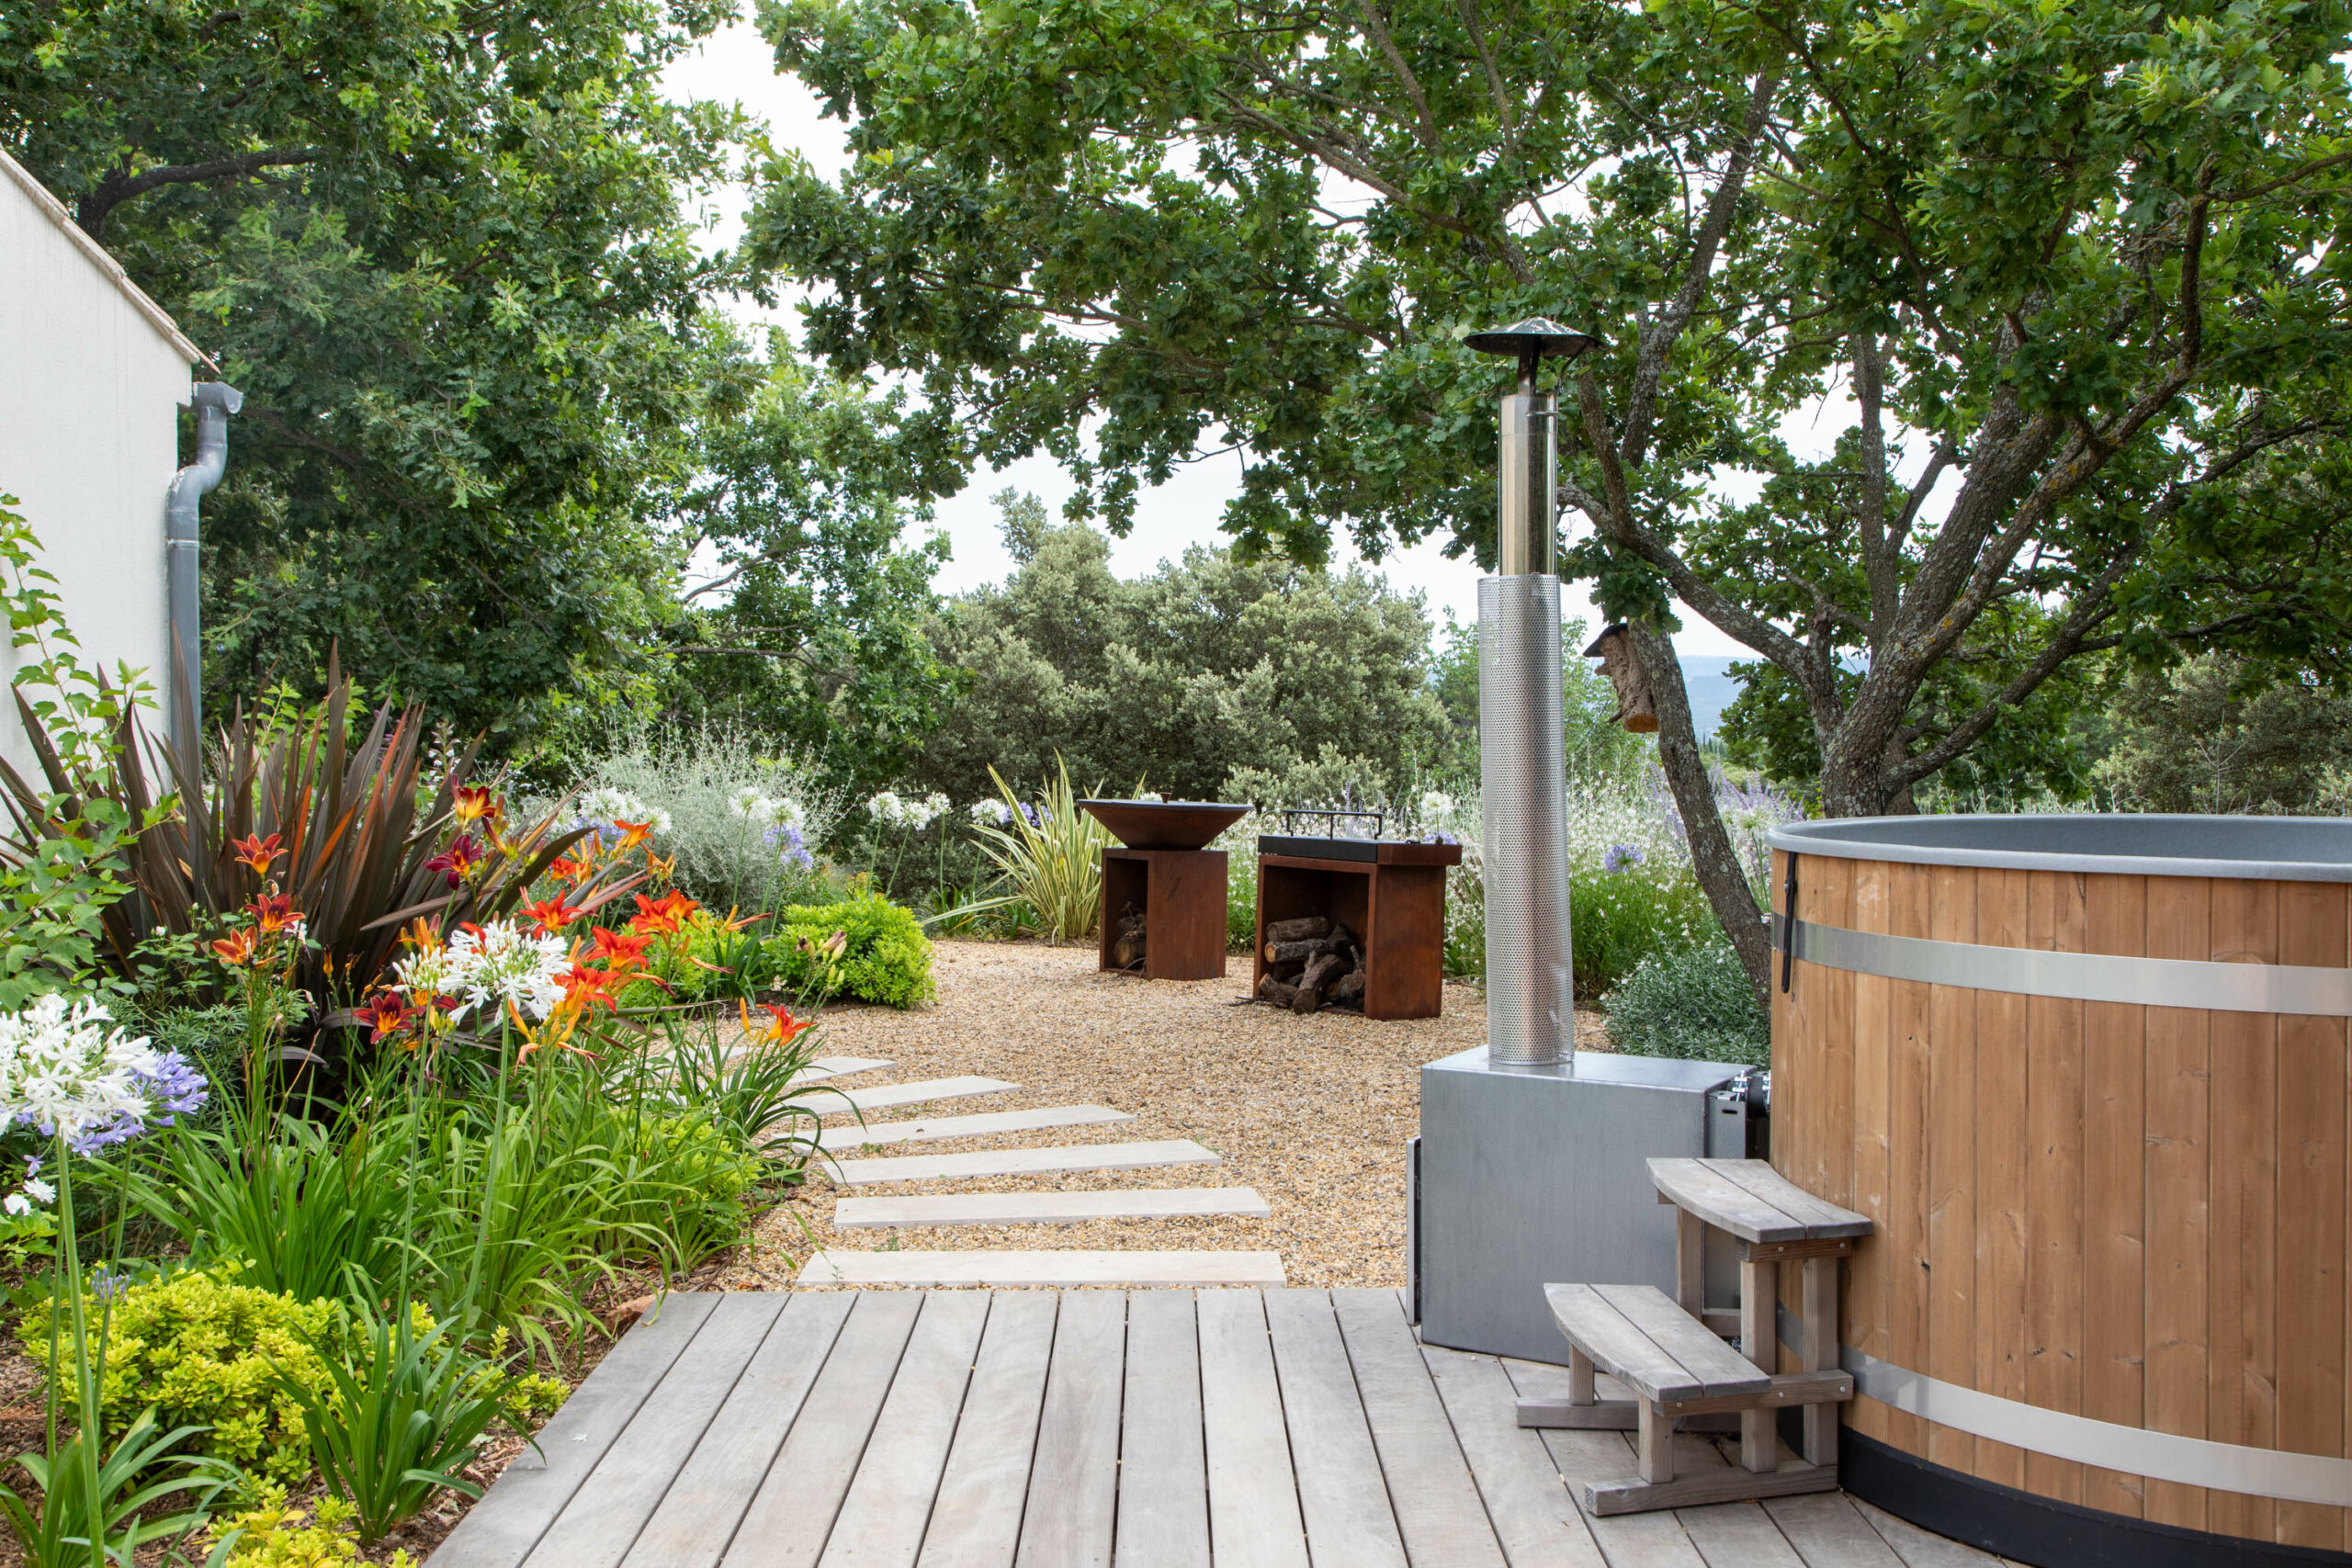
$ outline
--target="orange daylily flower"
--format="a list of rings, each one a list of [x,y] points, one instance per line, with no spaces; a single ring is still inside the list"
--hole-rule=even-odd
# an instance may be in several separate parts
[[[571,1043],[572,1035],[582,1019],[584,1005],[569,997],[551,1010],[547,1019],[536,1026],[528,1022],[511,1000],[507,1007],[510,1020],[523,1042],[515,1055],[518,1064],[541,1048],[568,1051],[592,1060],[595,1055]]]
[[[649,877],[658,883],[666,884],[674,879],[677,856],[673,854],[668,857],[658,857],[649,844],[644,852]]]
[[[594,874],[594,865],[565,856],[559,856],[548,866],[548,874],[559,881],[577,885]]]
[[[816,1021],[797,1021],[787,1007],[761,1004],[762,1010],[772,1016],[763,1023],[754,1023],[748,1004],[739,1001],[744,1032],[755,1044],[785,1046],[799,1034],[816,1027]]]
[[[251,961],[254,949],[254,932],[247,929],[234,931],[227,938],[212,942],[209,946],[220,962],[231,966],[243,966]]]
[[[251,867],[257,875],[266,876],[274,861],[284,853],[281,835],[274,833],[265,838],[254,835],[232,841],[231,846],[238,862]]]
[[[554,934],[564,930],[582,918],[584,910],[564,904],[562,897],[559,896],[527,906],[522,912],[525,918],[532,921],[542,934]]]
[[[454,791],[452,813],[458,824],[465,826],[486,818],[494,820],[503,814],[493,792],[488,786],[462,786]]]
[[[639,912],[629,922],[632,931],[643,934],[677,932],[684,918],[699,908],[698,904],[680,892],[673,891],[657,901],[639,893],[635,897]]]
[[[592,931],[593,956],[616,971],[642,964],[652,939],[650,935],[627,935],[598,926]]]
[[[617,846],[617,852],[626,852],[638,847],[650,836],[652,826],[650,821],[636,823],[616,818],[614,826],[622,830],[623,836]]]

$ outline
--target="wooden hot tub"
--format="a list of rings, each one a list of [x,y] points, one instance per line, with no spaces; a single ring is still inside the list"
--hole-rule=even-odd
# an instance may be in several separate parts
[[[2347,1458],[2347,1103],[2346,1020],[2352,1010],[2352,820],[2073,816],[1908,818],[1801,823],[1774,830],[1772,1163],[1801,1186],[1877,1222],[1849,1262],[1840,1343],[1859,1395],[1846,1410],[1845,1483],[1856,1494],[1934,1529],[2030,1562],[2200,1565],[2345,1560],[2352,1463]]]

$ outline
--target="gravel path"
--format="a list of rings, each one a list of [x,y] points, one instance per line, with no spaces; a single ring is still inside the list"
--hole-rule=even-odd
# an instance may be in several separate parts
[[[1232,959],[1225,980],[1159,983],[1096,973],[1094,949],[948,940],[936,944],[939,1002],[919,1012],[842,1006],[825,1013],[824,1054],[889,1059],[893,1065],[842,1080],[859,1085],[975,1074],[1012,1081],[1020,1089],[870,1112],[868,1122],[1094,1102],[1135,1114],[1133,1122],[888,1146],[890,1156],[1192,1137],[1223,1156],[1218,1166],[859,1186],[858,1197],[936,1192],[1254,1186],[1270,1201],[1272,1216],[1088,1221],[1072,1224],[833,1232],[829,1222],[838,1188],[820,1178],[761,1221],[753,1251],[726,1280],[732,1289],[781,1285],[815,1247],[934,1248],[1278,1249],[1295,1286],[1395,1286],[1406,1283],[1404,1145],[1418,1128],[1418,1066],[1483,1041],[1484,1006],[1475,987],[1448,984],[1439,1020],[1378,1022],[1331,1011],[1303,1018],[1261,1006],[1233,1004],[1246,988],[1247,957]],[[1579,1044],[1604,1049],[1599,1014],[1578,1014]]]

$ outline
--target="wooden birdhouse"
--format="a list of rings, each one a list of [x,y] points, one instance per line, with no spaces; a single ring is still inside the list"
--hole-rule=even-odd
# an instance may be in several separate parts
[[[1584,657],[1600,659],[1600,672],[1610,680],[1619,699],[1616,721],[1631,733],[1654,733],[1658,728],[1647,672],[1640,662],[1628,629],[1623,623],[1608,626],[1584,651]]]

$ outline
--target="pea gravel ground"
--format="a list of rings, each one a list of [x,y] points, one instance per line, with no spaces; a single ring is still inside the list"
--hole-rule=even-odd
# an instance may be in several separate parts
[[[819,1177],[759,1223],[755,1245],[724,1280],[729,1289],[776,1288],[819,1247],[855,1249],[1276,1249],[1295,1286],[1395,1286],[1406,1282],[1404,1146],[1418,1126],[1418,1067],[1484,1040],[1484,1008],[1476,987],[1448,984],[1441,1019],[1380,1022],[1332,1011],[1306,1017],[1238,1001],[1247,987],[1248,958],[1235,957],[1224,980],[1160,983],[1097,973],[1094,948],[944,940],[935,948],[938,1001],[916,1012],[841,1006],[825,1012],[824,1054],[888,1059],[893,1064],[843,1082],[898,1082],[975,1073],[1016,1083],[1017,1090],[869,1112],[869,1122],[1091,1102],[1134,1113],[1134,1122],[889,1146],[888,1156],[1190,1138],[1220,1154],[1223,1163],[1141,1170],[859,1186],[856,1195],[1253,1186],[1270,1201],[1272,1218],[1202,1217],[1091,1221],[1075,1224],[833,1231],[829,1221],[839,1189]],[[1607,1048],[1600,1014],[1577,1015],[1583,1049]],[[827,1126],[855,1124],[854,1116],[831,1115]]]

